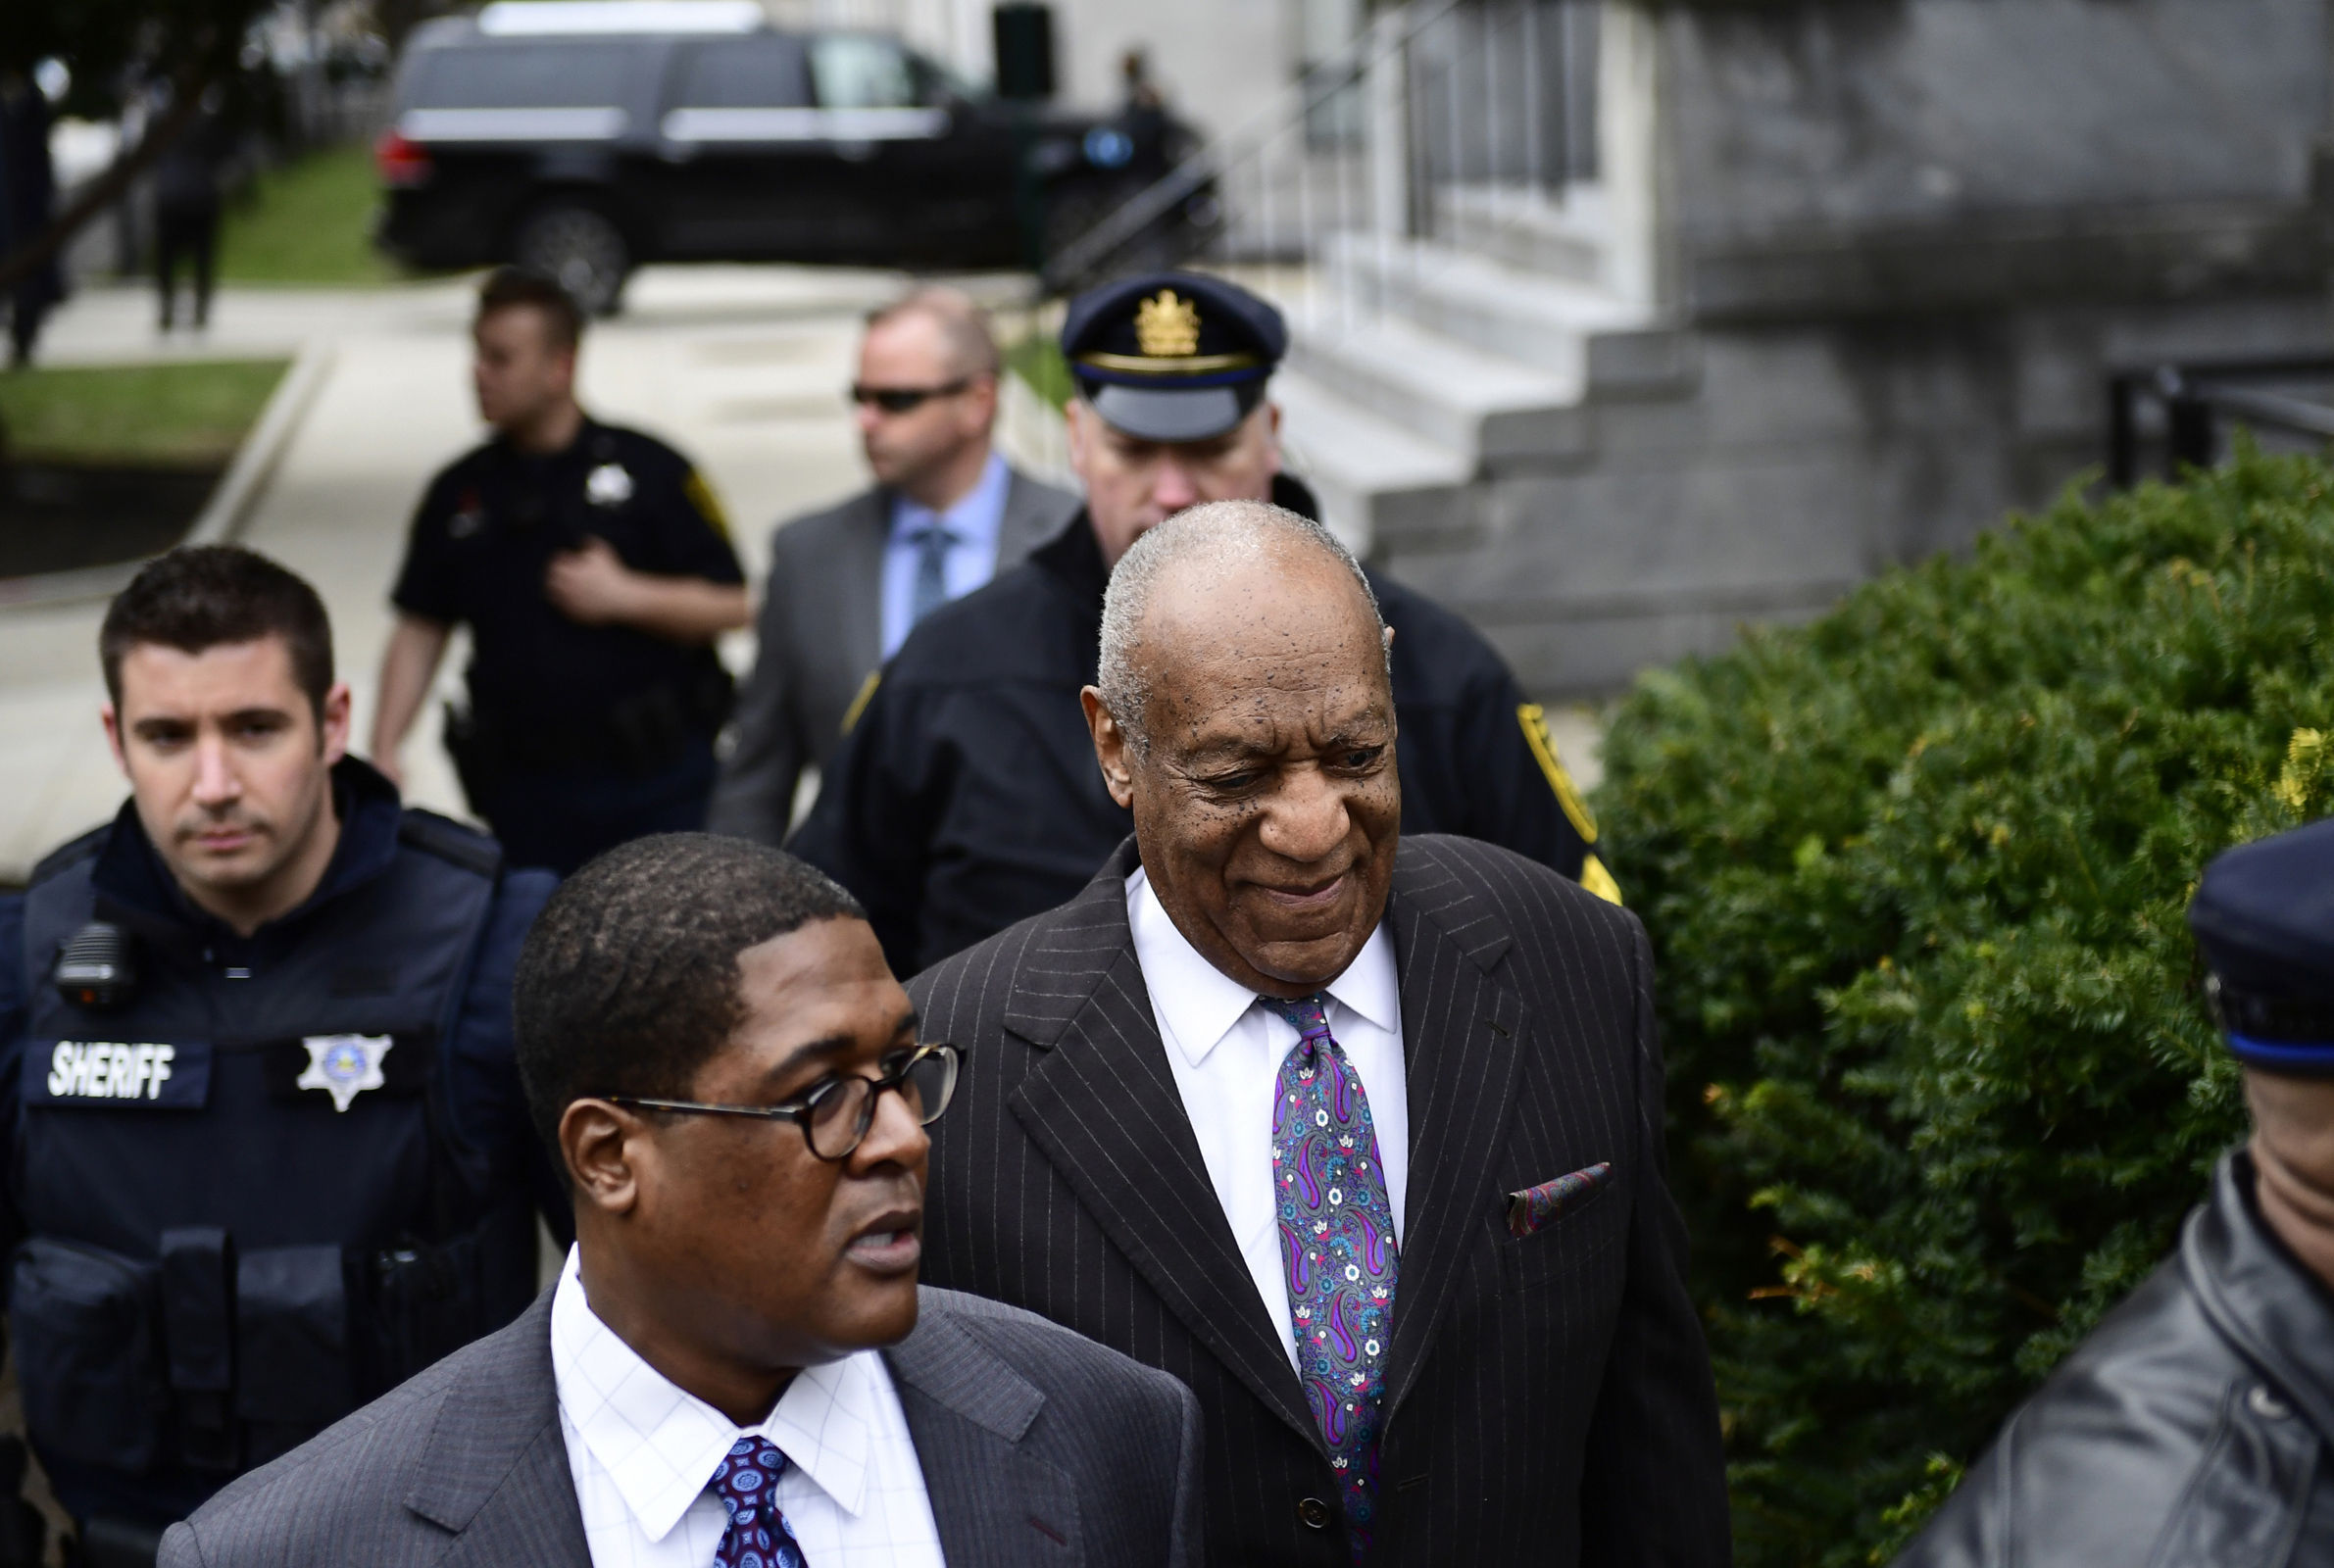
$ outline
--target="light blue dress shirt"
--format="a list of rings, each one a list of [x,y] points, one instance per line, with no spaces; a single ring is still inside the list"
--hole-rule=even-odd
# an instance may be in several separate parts
[[[882,575],[882,654],[887,661],[912,630],[915,584],[920,551],[919,537],[936,521],[953,537],[945,558],[946,595],[951,601],[986,584],[994,574],[1002,523],[1010,486],[1010,472],[1002,457],[992,452],[975,486],[948,511],[939,514],[902,495],[894,498]]]

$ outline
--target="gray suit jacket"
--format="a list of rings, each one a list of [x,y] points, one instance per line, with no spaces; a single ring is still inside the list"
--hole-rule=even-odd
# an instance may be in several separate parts
[[[952,1293],[925,1289],[918,1330],[885,1353],[922,1468],[944,1554],[952,1568],[1038,1564],[1073,1568],[1143,1564],[1194,1568],[1201,1562],[1199,1412],[1182,1385],[1027,1313]],[[590,1562],[557,1407],[546,1294],[514,1324],[444,1360],[289,1454],[238,1480],[165,1537],[159,1568],[335,1565],[576,1565]]]
[[[797,783],[806,766],[824,767],[842,738],[845,717],[881,662],[881,576],[891,520],[892,493],[880,488],[864,492],[835,508],[781,524],[773,533],[770,568],[758,617],[759,649],[755,667],[741,689],[734,719],[733,748],[723,763],[709,815],[709,829],[777,845],[786,833]],[[1078,498],[1014,470],[1000,529],[997,572],[1006,571],[1058,532],[1080,508]]]

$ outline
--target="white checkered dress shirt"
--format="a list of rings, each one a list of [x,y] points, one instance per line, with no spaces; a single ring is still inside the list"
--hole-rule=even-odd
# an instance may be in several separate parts
[[[764,1435],[790,1459],[776,1488],[777,1502],[811,1568],[940,1568],[943,1559],[919,1458],[886,1365],[871,1349],[797,1375],[763,1424],[741,1428],[657,1372],[594,1314],[579,1279],[576,1252],[571,1249],[553,1298],[551,1347],[561,1420],[593,1568],[710,1568],[727,1523],[726,1509],[707,1487],[720,1461],[739,1436]]]

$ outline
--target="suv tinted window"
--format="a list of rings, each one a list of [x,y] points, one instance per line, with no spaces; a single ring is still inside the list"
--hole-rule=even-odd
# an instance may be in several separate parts
[[[904,50],[887,38],[861,34],[829,34],[811,40],[811,68],[819,107],[829,109],[886,109],[916,107],[919,101],[915,77]]]
[[[793,38],[764,36],[694,45],[687,53],[673,103],[676,107],[736,109],[803,107],[810,101],[800,46]]]
[[[630,51],[621,43],[528,40],[433,50],[421,61],[408,108],[538,108],[614,105],[625,102]]]

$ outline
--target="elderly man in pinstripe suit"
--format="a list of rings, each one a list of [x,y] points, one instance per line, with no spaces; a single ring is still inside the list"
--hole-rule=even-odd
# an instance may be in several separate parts
[[[1649,946],[1637,919],[1533,861],[1474,841],[1429,835],[1397,845],[1400,799],[1386,632],[1358,564],[1317,523],[1258,502],[1197,508],[1146,534],[1117,567],[1106,602],[1100,682],[1082,695],[1103,777],[1137,830],[1082,895],[929,970],[910,985],[931,1037],[965,1049],[968,1067],[953,1115],[935,1128],[925,1278],[1033,1310],[1177,1376],[1198,1394],[1206,1423],[1206,1516],[1212,1561],[1244,1564],[1725,1564],[1730,1550],[1718,1425],[1706,1348],[1684,1286],[1685,1235],[1667,1191]]]

